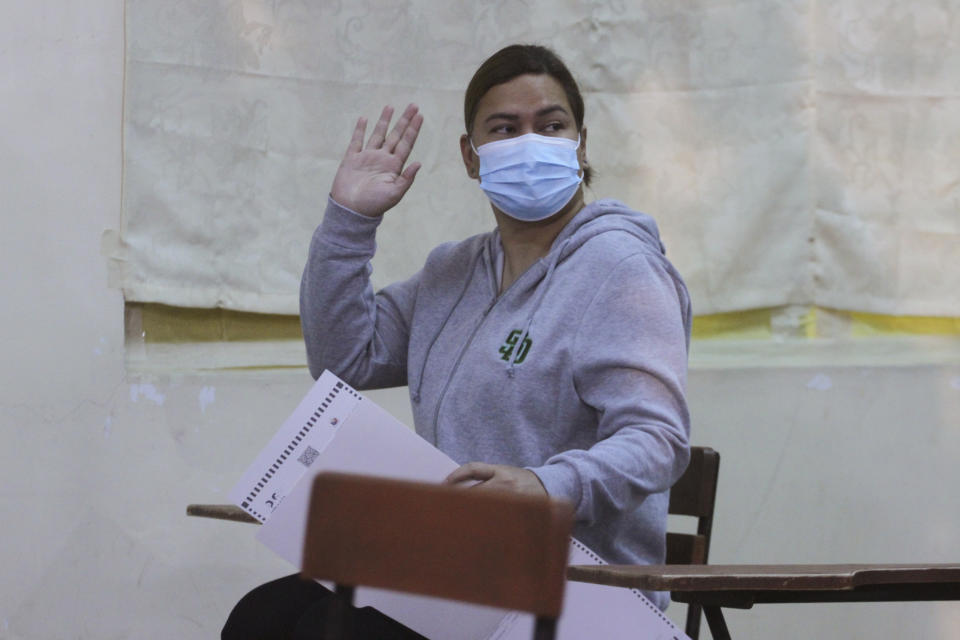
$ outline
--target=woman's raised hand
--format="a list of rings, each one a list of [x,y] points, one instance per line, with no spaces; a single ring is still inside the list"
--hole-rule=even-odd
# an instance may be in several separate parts
[[[394,108],[385,106],[369,139],[363,146],[367,122],[363,117],[358,119],[349,145],[335,177],[331,191],[331,198],[341,205],[366,216],[375,217],[381,215],[400,201],[411,185],[420,166],[420,162],[414,162],[404,167],[418,135],[423,119],[416,105],[411,104],[405,110],[391,131],[387,133]]]

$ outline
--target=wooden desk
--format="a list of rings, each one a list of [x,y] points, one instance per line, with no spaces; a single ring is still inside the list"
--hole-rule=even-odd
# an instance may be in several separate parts
[[[584,565],[568,567],[567,576],[570,580],[648,590],[669,590],[674,601],[701,604],[714,640],[729,640],[730,636],[720,607],[749,608],[758,603],[917,601],[960,600],[960,564],[828,564],[824,565],[654,565],[650,566]]]
[[[255,524],[260,524],[257,520],[248,514],[239,507],[231,504],[191,504],[187,506],[186,512],[188,516],[202,517],[248,523]]]
[[[649,566],[583,565],[568,567],[567,576],[570,580],[639,589],[672,591],[673,601],[701,604],[714,640],[730,640],[730,635],[722,614],[722,607],[750,609],[754,604],[774,603],[917,601],[960,600],[960,564],[822,564],[818,565],[653,565]],[[187,507],[187,515],[253,523],[258,522],[235,505],[194,504]]]

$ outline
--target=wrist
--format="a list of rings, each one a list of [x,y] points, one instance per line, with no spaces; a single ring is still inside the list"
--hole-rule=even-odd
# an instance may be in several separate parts
[[[379,217],[375,216],[369,215],[360,211],[346,198],[339,195],[333,191],[328,194],[328,198],[331,203],[340,209],[356,215],[360,215],[366,217]]]
[[[351,209],[336,201],[330,196],[321,222],[317,230],[327,242],[343,247],[351,247],[372,254],[376,251],[375,235],[382,218],[366,216]]]
[[[383,215],[384,211],[369,211],[357,203],[353,202],[352,199],[343,194],[339,194],[334,189],[327,195],[331,201],[339,207],[352,213],[370,218],[379,218]]]

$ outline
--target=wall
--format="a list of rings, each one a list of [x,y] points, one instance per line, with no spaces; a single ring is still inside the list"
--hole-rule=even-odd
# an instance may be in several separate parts
[[[720,480],[711,563],[803,563],[956,562],[960,523],[956,493],[960,439],[960,366],[954,366],[882,367],[811,367],[693,371],[690,387],[691,408],[695,423],[694,442],[712,445],[721,452]],[[960,638],[960,608],[957,604],[885,603],[845,605],[760,605],[749,611],[730,611],[727,616],[733,637],[762,638],[919,638]]]
[[[0,282],[3,357],[0,378],[0,638],[208,638],[216,635],[231,605],[251,586],[290,570],[254,542],[250,526],[183,517],[187,502],[222,502],[232,482],[305,391],[310,381],[302,368],[260,371],[134,370],[126,368],[121,297],[107,286],[106,263],[99,250],[102,232],[119,226],[122,83],[122,2],[98,0],[81,4],[60,2],[6,4],[0,11],[0,191],[5,224],[0,246],[5,276]],[[960,448],[960,365],[922,367],[707,369],[693,371],[690,387],[696,441],[718,447],[723,457],[714,562],[955,561],[960,522],[954,492]],[[957,606],[904,604],[840,606],[769,606],[729,615],[734,636],[793,638],[955,638],[960,632]],[[410,420],[402,390],[374,395],[402,418]]]

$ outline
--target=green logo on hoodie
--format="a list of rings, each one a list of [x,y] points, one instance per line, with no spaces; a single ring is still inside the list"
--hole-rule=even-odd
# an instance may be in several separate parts
[[[524,361],[532,345],[532,342],[528,334],[521,342],[519,337],[523,334],[522,330],[516,329],[510,332],[504,343],[498,350],[501,355],[501,359],[508,362],[513,361],[513,363],[519,365]],[[516,359],[512,360],[515,349],[517,350]]]

